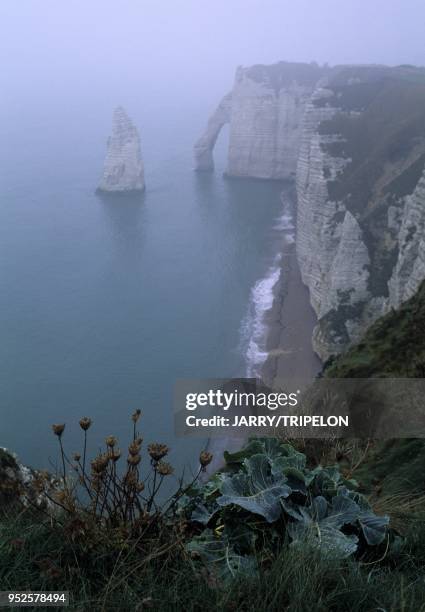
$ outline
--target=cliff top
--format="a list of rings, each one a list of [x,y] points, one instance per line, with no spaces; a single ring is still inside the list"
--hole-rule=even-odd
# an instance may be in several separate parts
[[[251,79],[257,82],[266,84],[277,91],[295,81],[300,84],[313,86],[320,78],[328,73],[330,68],[326,66],[321,67],[316,62],[307,63],[282,61],[275,64],[267,65],[259,64],[244,68],[241,67],[237,69],[242,72]]]
[[[321,77],[328,77],[330,85],[335,88],[356,82],[371,83],[379,81],[385,78],[390,79],[401,80],[425,84],[425,68],[411,65],[388,66],[376,64],[355,64],[330,66],[328,64],[320,65],[314,61],[309,63],[281,61],[271,65],[258,64],[247,67],[238,67],[237,74],[242,73],[254,81],[268,85],[277,91],[295,81],[300,84],[313,86]]]

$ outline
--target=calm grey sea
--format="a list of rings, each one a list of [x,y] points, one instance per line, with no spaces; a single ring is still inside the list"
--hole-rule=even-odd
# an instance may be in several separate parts
[[[65,443],[70,452],[78,449],[81,437],[77,422],[82,415],[93,417],[92,448],[98,447],[105,435],[116,434],[123,444],[130,431],[129,415],[137,408],[142,408],[141,430],[146,441],[167,441],[173,449],[169,459],[178,467],[191,462],[201,443],[174,439],[172,410],[173,384],[178,377],[230,377],[246,374],[246,356],[251,324],[259,331],[255,317],[270,300],[270,282],[263,283],[275,262],[276,240],[273,229],[282,213],[279,184],[247,180],[224,180],[226,134],[218,142],[215,174],[195,174],[192,168],[192,146],[212,107],[176,108],[173,113],[126,104],[127,110],[140,129],[145,163],[147,191],[142,197],[101,197],[94,194],[102,164],[113,105],[105,103],[98,112],[95,105],[69,102],[59,107],[24,105],[20,107],[3,112],[0,147],[0,445],[14,449],[25,463],[49,467],[49,459],[55,463],[56,449],[50,427],[53,422],[66,422]]]

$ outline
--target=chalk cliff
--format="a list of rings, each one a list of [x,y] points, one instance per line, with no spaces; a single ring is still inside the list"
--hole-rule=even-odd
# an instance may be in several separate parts
[[[217,108],[208,121],[206,129],[204,133],[195,144],[194,149],[195,165],[195,169],[201,171],[214,169],[213,151],[216,141],[223,126],[230,122],[232,103],[232,94],[230,91],[221,101]]]
[[[282,62],[272,66],[257,65],[247,68],[239,67],[236,72],[233,89],[221,102],[209,121],[205,132],[195,145],[195,169],[202,170],[213,168],[213,149],[222,126],[226,123],[230,123],[228,161],[226,175],[237,177],[253,177],[265,179],[280,179],[289,177],[295,174],[300,136],[301,122],[305,105],[317,80],[326,70],[315,64],[300,64]]]
[[[102,178],[98,187],[98,191],[111,192],[120,192],[143,191],[145,187],[144,178],[144,168],[141,154],[140,139],[137,129],[130,119],[125,111],[121,106],[114,110],[112,126],[112,134],[109,138],[107,144],[107,150]]]
[[[319,320],[313,334],[313,345],[318,355],[324,360],[357,342],[375,320],[413,295],[425,277],[425,69],[412,67],[356,66],[319,67],[315,64],[290,64],[283,62],[272,66],[258,66],[237,69],[232,95],[226,98],[226,119],[230,124],[227,174],[231,176],[276,179],[295,178],[297,195],[297,256],[303,281],[309,289],[311,302]],[[211,130],[208,152],[210,159],[219,128]]]
[[[389,304],[396,308],[415,294],[419,285],[425,277],[425,169],[413,193],[405,198],[405,203],[399,223],[400,227],[397,238],[397,246],[398,256],[389,281]]]
[[[46,510],[46,507],[53,511],[54,505],[50,500],[57,492],[60,488],[62,484],[59,479],[46,472],[32,469],[20,463],[17,457],[5,448],[0,447],[0,508],[5,509],[9,506],[13,507],[18,501],[26,507],[36,507]]]
[[[425,237],[425,181],[420,178],[425,164],[425,80],[423,71],[375,67],[339,67],[329,78],[325,88],[318,86],[305,110],[297,172],[297,252],[303,280],[310,290],[311,302],[318,316],[318,323],[313,334],[313,346],[322,359],[341,352],[360,339],[371,323],[412,295],[425,277],[425,261],[422,241]]]

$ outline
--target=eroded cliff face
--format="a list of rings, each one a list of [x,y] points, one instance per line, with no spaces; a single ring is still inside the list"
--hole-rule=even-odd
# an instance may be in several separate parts
[[[422,174],[425,162],[425,81],[423,72],[381,67],[339,67],[328,81],[326,87],[318,86],[305,111],[297,171],[297,252],[303,280],[310,290],[311,302],[318,316],[318,323],[313,334],[313,348],[323,360],[341,352],[360,339],[369,325],[393,307],[397,307],[414,293],[425,276],[425,180]]]
[[[332,90],[319,85],[313,94],[306,108],[297,168],[297,255],[303,281],[309,287],[311,303],[318,317],[318,323],[313,333],[313,348],[324,361],[332,354],[337,353],[361,334],[362,322],[359,318],[360,310],[371,297],[368,291],[370,257],[364,239],[362,230],[355,216],[348,210],[343,200],[331,199],[327,183],[335,181],[352,159],[341,155],[331,155],[327,150],[331,144],[343,145],[345,139],[338,133],[321,133],[320,128],[323,122],[330,121],[338,114],[338,108],[332,104],[334,95]]]
[[[397,244],[398,256],[389,283],[389,305],[398,308],[404,302],[414,295],[425,276],[425,169],[413,193],[405,198],[404,206],[401,216],[399,214],[399,231],[397,237]],[[394,215],[390,211],[390,224]],[[395,222],[397,223],[397,216]]]
[[[37,507],[44,510],[48,509],[53,511],[55,507],[51,500],[64,484],[59,479],[46,472],[32,469],[20,463],[17,457],[5,448],[0,447],[0,507],[4,510],[9,507],[13,507],[18,503],[26,507]]]
[[[284,179],[295,175],[304,109],[318,79],[326,70],[315,64],[295,64],[282,62],[271,66],[260,65],[247,68],[239,67],[236,72],[234,85],[231,93],[225,96],[210,119],[205,132],[195,145],[195,168],[199,170],[209,170],[213,168],[213,149],[222,126],[226,123],[230,123],[228,161],[226,174],[235,177],[251,177],[265,179]]]
[[[112,134],[108,140],[107,147],[107,152],[104,164],[103,175],[98,188],[99,191],[108,192],[120,192],[143,191],[145,187],[144,176],[144,168],[141,154],[140,139],[137,129],[130,119],[125,111],[121,106],[114,110],[112,126]]]
[[[282,179],[295,175],[302,119],[305,105],[312,91],[314,84],[318,77],[318,71],[313,66],[311,76],[303,78],[303,74],[291,74],[289,65],[273,72],[262,66],[247,69],[239,68],[236,73],[233,95],[229,139],[229,146],[227,175],[237,177],[253,177],[265,179]]]
[[[222,124],[226,121],[230,123],[229,148],[227,172],[228,176],[270,179],[295,178],[297,195],[297,256],[303,281],[309,289],[311,302],[319,320],[313,334],[313,347],[322,360],[342,352],[362,337],[365,331],[375,320],[413,295],[425,277],[425,69],[412,67],[354,66],[320,67],[314,64],[282,64],[238,69],[231,95],[226,97],[210,121],[209,128],[201,141],[207,145],[198,149],[198,167],[212,167],[212,149]]]
[[[221,100],[217,108],[209,119],[206,129],[204,133],[195,144],[194,148],[195,168],[197,170],[206,171],[213,170],[214,166],[213,151],[216,141],[223,126],[230,122],[232,103],[232,91]]]

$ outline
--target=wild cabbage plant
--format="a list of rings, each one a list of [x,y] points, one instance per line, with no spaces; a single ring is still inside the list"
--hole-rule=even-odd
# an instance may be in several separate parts
[[[221,576],[249,573],[255,569],[258,557],[288,542],[290,546],[314,550],[325,556],[344,558],[363,552],[382,543],[388,535],[389,517],[375,514],[364,496],[356,492],[356,482],[344,480],[337,466],[308,468],[306,464],[306,456],[289,445],[273,439],[251,441],[239,453],[225,454],[226,468],[204,485],[194,487],[186,497],[183,511],[190,514],[191,520],[200,526],[200,533],[186,546],[192,555],[201,559],[211,567],[212,562]]]

